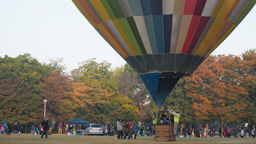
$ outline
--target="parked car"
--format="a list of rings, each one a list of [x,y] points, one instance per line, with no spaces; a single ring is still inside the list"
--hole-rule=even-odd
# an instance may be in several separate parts
[[[102,124],[98,124],[94,123],[93,124],[89,124],[85,131],[85,135],[103,135],[103,129],[101,125]]]

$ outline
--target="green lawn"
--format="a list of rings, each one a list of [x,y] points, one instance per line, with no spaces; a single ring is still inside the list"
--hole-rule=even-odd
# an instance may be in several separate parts
[[[217,137],[213,138],[177,138],[177,141],[155,141],[153,137],[138,137],[137,140],[131,139],[129,140],[125,139],[117,139],[116,136],[76,136],[56,135],[52,135],[47,139],[43,138],[42,140],[39,136],[35,136],[28,134],[20,134],[22,135],[18,135],[4,136],[0,135],[0,144],[58,144],[56,143],[65,144],[130,144],[134,143],[139,144],[164,144],[168,143],[183,144],[197,144],[199,143],[203,144],[218,143],[224,143],[230,144],[234,143],[237,144],[241,143],[246,144],[250,143],[252,144],[256,144],[256,139],[250,138],[228,138],[221,138]]]

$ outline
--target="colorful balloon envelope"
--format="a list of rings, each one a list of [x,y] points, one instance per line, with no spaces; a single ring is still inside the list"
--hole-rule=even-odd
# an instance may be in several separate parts
[[[183,76],[192,74],[211,52],[213,52],[238,25],[255,5],[256,0],[73,0],[74,3],[91,24],[113,48],[140,76],[151,95],[157,106],[161,106],[179,79]]]

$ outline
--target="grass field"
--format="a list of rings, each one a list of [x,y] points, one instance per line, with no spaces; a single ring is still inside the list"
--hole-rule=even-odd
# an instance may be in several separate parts
[[[48,137],[48,139],[43,138],[42,140],[39,136],[35,136],[28,134],[20,134],[22,135],[18,135],[4,136],[0,135],[0,144],[134,144],[165,144],[169,143],[180,144],[210,144],[214,143],[233,144],[231,143],[238,144],[247,144],[251,143],[252,144],[256,144],[256,139],[250,138],[221,138],[217,137],[213,138],[177,138],[177,141],[155,141],[153,137],[138,137],[137,140],[131,139],[130,140],[126,139],[117,139],[116,136],[76,136],[56,135],[52,135]]]

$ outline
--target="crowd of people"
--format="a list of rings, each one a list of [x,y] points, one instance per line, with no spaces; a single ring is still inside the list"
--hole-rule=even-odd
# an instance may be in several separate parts
[[[220,136],[218,137],[230,138],[231,136],[231,135],[235,137],[233,138],[243,138],[245,137],[249,138],[249,136],[252,136],[254,139],[256,135],[255,130],[255,125],[252,125],[252,127],[248,126],[246,127],[240,126],[236,126],[232,128],[228,126],[223,127],[225,128],[219,127],[215,127],[213,126],[208,128],[205,126],[198,125],[194,127],[190,126],[186,127],[185,125],[181,130],[181,126],[178,126],[177,131],[177,136],[180,137],[204,137],[206,138],[208,136],[212,138],[213,137],[216,135]]]
[[[7,123],[6,121],[2,121],[0,124],[0,135],[11,135],[12,133],[15,134],[20,134],[21,127],[19,123],[20,122],[15,122],[14,124],[11,122]]]
[[[154,126],[146,125],[148,126],[144,125],[139,126],[135,121],[130,121],[120,120],[120,118],[117,122],[117,138],[120,139],[136,139],[137,136],[154,136],[155,134],[155,128]]]
[[[217,135],[220,137],[229,138],[232,136],[235,138],[242,138],[252,136],[254,139],[256,136],[255,125],[243,127],[244,126],[237,126],[233,127],[225,126],[224,128],[215,126],[210,126],[208,130],[207,126],[197,125],[195,126],[177,126],[176,131],[177,132],[176,136],[179,137],[213,137]],[[138,122],[132,121],[118,120],[116,127],[113,125],[102,125],[103,135],[108,136],[114,136],[116,133],[118,139],[136,139],[137,136],[155,136],[155,127],[154,120],[156,116],[154,113],[153,120],[153,125],[138,125]],[[11,122],[8,123],[3,120],[0,124],[0,135],[20,134],[21,126],[18,122],[13,123]],[[44,119],[42,123],[38,126],[35,124],[32,125],[31,130],[31,134],[36,135],[41,135],[42,139],[44,135],[47,139],[47,133],[51,134],[52,128],[48,124],[48,120]],[[86,129],[86,126],[81,125],[83,126],[80,128],[78,124],[76,127],[72,126],[65,129],[65,132],[70,131],[78,131],[81,129]],[[58,123],[58,134],[62,134],[63,128],[62,123]]]

